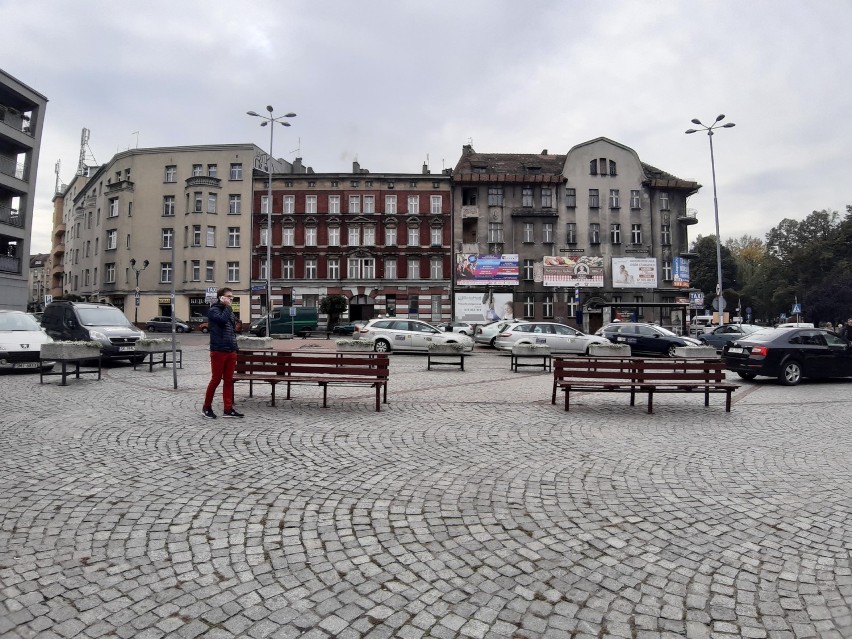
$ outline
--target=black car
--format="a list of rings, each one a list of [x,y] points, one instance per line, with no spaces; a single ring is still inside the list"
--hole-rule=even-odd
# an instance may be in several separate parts
[[[159,331],[166,332],[171,332],[172,328],[172,318],[167,316],[157,316],[145,322],[146,328],[149,332],[155,332]],[[175,331],[178,333],[191,332],[192,328],[188,323],[176,318],[175,323]]]
[[[619,344],[628,344],[631,348],[631,353],[652,354],[675,357],[676,353],[675,348],[700,345],[697,339],[678,335],[660,326],[647,323],[621,322],[614,322],[599,329],[595,334],[606,337],[609,341]]]
[[[776,377],[783,385],[797,385],[803,377],[814,378],[824,378],[852,376],[852,345],[831,331],[815,328],[766,328],[729,344],[723,349],[722,357],[728,370],[735,372],[742,378],[750,380],[758,376]]]
[[[359,320],[342,324],[337,324],[332,327],[332,333],[338,335],[353,335],[362,326],[366,325],[366,321]]]

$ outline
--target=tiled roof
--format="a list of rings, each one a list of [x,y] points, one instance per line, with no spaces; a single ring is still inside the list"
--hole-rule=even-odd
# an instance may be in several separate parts
[[[697,191],[702,186],[695,181],[685,180],[677,177],[660,169],[646,163],[642,161],[642,166],[651,186],[658,188],[685,189],[693,191]]]
[[[469,146],[465,146],[461,157],[453,172],[453,180],[465,182],[492,182],[557,183],[562,181],[562,173],[566,156],[543,153],[539,154],[495,153],[477,153]]]

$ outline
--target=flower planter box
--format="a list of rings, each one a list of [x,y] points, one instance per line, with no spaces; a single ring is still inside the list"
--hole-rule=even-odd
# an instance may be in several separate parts
[[[511,350],[510,369],[515,372],[519,372],[519,368],[540,368],[544,371],[550,371],[552,367],[552,358],[551,349],[548,345],[528,344],[514,344]]]
[[[135,350],[140,352],[151,353],[157,353],[171,351],[173,347],[171,339],[163,338],[155,338],[151,339],[146,339],[138,340],[135,344]],[[175,340],[175,348],[180,349],[180,342]]]
[[[551,351],[550,347],[546,345],[524,344],[516,344],[512,346],[512,354],[522,356],[539,356],[550,355]]]
[[[336,346],[336,351],[341,352],[372,352],[374,349],[374,344],[372,341],[362,340],[354,340],[351,339],[347,340],[336,340],[335,344]]]
[[[625,344],[591,344],[589,347],[589,355],[595,357],[627,357],[631,356],[631,349],[629,345]]]
[[[444,344],[438,344],[430,343],[427,348],[428,352],[433,355],[446,354],[450,354],[455,355],[464,353],[464,345],[460,343]]]
[[[675,356],[679,358],[690,359],[715,359],[719,357],[714,347],[708,346],[688,346],[684,347],[677,347],[675,350]]]
[[[237,336],[237,344],[238,350],[271,350],[273,347],[273,339],[269,337]]]
[[[67,342],[57,341],[57,342],[42,344],[40,351],[42,360],[68,360],[92,358],[96,358],[100,356],[101,344],[98,342]]]

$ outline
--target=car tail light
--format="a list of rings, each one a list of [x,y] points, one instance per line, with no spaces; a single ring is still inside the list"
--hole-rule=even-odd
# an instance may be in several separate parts
[[[512,335],[512,331],[508,330],[501,333],[500,333],[499,337],[504,337],[502,338],[509,337]]]
[[[368,331],[367,327],[359,327],[358,330],[358,332],[363,333],[367,333]]]
[[[764,346],[753,346],[751,350],[751,355],[760,356],[766,357],[768,354],[769,349]]]

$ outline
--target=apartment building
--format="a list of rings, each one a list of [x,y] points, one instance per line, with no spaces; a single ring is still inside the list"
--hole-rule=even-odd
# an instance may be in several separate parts
[[[38,162],[47,98],[0,69],[0,308],[26,311],[29,298],[29,258]]]
[[[271,305],[318,306],[323,296],[342,295],[348,299],[350,320],[368,319],[380,315],[420,318],[434,323],[451,319],[450,283],[452,218],[450,171],[432,175],[424,164],[421,173],[371,173],[354,161],[351,173],[310,173],[272,176],[271,231],[268,227],[269,185],[266,173],[255,170],[252,300],[252,316],[258,315],[269,306],[266,296],[267,270],[270,266]],[[272,265],[267,265],[267,241],[271,241]]]
[[[53,255],[62,257],[62,295],[111,303],[123,309],[129,319],[141,323],[154,316],[171,314],[171,290],[175,290],[175,314],[182,319],[205,313],[209,306],[205,299],[207,290],[229,285],[235,292],[234,313],[247,319],[251,272],[251,234],[252,170],[262,151],[254,144],[234,144],[136,149],[116,154],[109,162],[75,178],[63,193],[62,220],[55,220],[54,238],[64,240],[54,246]],[[278,161],[274,164],[283,174],[290,169],[289,163]]]
[[[641,161],[634,150],[603,137],[574,146],[566,155],[495,154],[477,153],[467,144],[453,173],[455,274],[454,283],[456,316],[461,319],[517,317],[565,322],[590,332],[620,315],[675,326],[683,321],[686,304],[684,289],[688,286],[688,226],[698,221],[686,212],[686,198],[701,187],[695,182],[676,177]]]
[[[44,304],[45,296],[50,294],[49,286],[50,278],[50,254],[36,254],[29,257],[29,269],[28,282],[29,294],[27,302],[27,310],[31,312],[38,312],[44,310]]]

